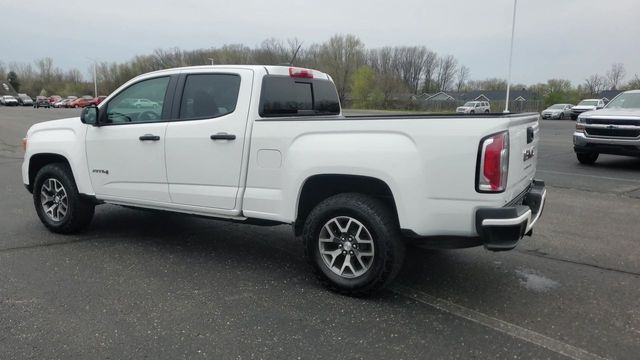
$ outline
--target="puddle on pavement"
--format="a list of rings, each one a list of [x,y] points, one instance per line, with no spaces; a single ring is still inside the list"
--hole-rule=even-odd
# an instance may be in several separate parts
[[[522,269],[520,270],[516,270],[516,273],[520,279],[520,284],[527,289],[532,291],[539,292],[545,292],[557,287],[561,284],[558,282],[540,275],[531,270]]]

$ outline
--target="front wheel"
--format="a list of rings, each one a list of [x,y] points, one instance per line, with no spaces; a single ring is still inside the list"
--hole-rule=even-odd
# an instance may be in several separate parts
[[[565,118],[564,113],[560,113],[559,118],[557,119],[561,120],[564,120]]]
[[[303,238],[306,256],[323,284],[333,291],[345,294],[359,296],[367,295],[383,288],[395,278],[403,263],[405,247],[395,216],[388,206],[376,198],[356,193],[346,193],[333,196],[323,201],[314,208],[306,219],[303,230]]]
[[[78,192],[71,170],[68,165],[60,163],[55,163],[44,166],[37,174],[35,178],[33,190],[33,198],[36,211],[42,223],[51,231],[57,233],[69,234],[77,232],[81,230],[89,224],[94,214],[95,205],[92,201],[83,198]]]
[[[599,156],[599,153],[576,153],[579,162],[583,164],[586,164],[590,165],[595,163]]]

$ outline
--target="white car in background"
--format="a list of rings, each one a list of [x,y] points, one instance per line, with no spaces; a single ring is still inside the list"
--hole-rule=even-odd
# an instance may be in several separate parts
[[[18,106],[19,104],[18,100],[14,97],[10,95],[5,95],[0,97],[0,103],[5,106]]]
[[[572,108],[572,120],[578,119],[578,116],[584,112],[596,110],[604,108],[605,104],[603,99],[584,99],[577,105]]]
[[[472,114],[479,113],[490,113],[490,106],[489,102],[485,101],[470,101],[461,106],[456,109],[456,113]]]

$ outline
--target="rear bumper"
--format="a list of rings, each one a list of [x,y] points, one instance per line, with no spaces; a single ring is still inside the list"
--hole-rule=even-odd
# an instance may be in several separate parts
[[[514,205],[500,208],[481,208],[476,211],[476,230],[482,243],[488,250],[499,251],[512,250],[525,235],[531,235],[534,226],[542,213],[546,198],[546,191],[544,181],[534,180],[531,186],[522,198],[521,203],[516,202]]]

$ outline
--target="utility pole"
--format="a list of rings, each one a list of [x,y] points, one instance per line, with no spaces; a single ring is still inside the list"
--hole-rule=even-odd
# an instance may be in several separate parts
[[[94,88],[94,97],[98,98],[97,85],[97,60],[96,60],[92,58],[86,57],[89,60],[93,62],[93,70]]]
[[[514,41],[515,30],[516,20],[517,0],[514,0],[513,18],[512,23],[512,28],[511,39],[510,50],[508,70],[507,88],[506,95],[505,108],[504,113],[509,113],[510,88],[511,84],[512,64],[513,53]]]

